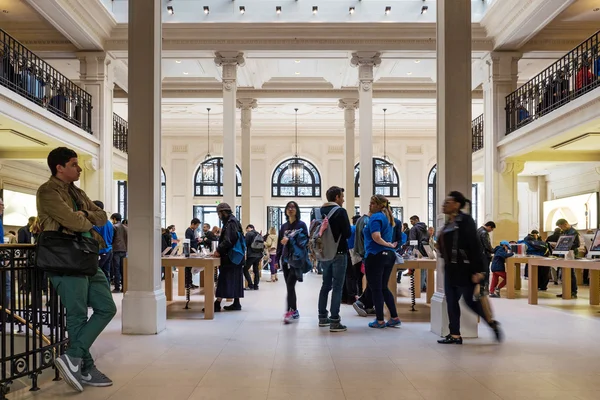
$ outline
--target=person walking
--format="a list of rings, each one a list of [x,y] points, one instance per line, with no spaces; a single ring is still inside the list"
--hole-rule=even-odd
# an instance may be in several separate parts
[[[298,205],[295,201],[291,201],[286,204],[285,210],[286,220],[279,229],[276,257],[277,262],[276,269],[281,264],[286,284],[287,296],[287,310],[284,316],[284,323],[289,324],[295,321],[299,320],[300,316],[297,305],[297,298],[295,288],[297,282],[303,280],[303,276],[296,269],[291,267],[287,261],[288,255],[294,252],[290,237],[299,231],[308,238],[309,233],[308,228],[304,222],[300,220],[300,210]]]
[[[111,386],[113,382],[96,368],[90,351],[90,347],[116,314],[116,308],[104,272],[99,268],[94,276],[73,276],[49,274],[50,281],[59,296],[66,311],[67,330],[70,342],[66,353],[55,359],[55,365],[66,382],[77,391],[83,392],[83,385],[96,386]],[[87,237],[93,237],[102,243],[102,238],[93,230],[93,226],[104,226],[107,221],[107,214],[92,202],[83,191],[73,184],[79,180],[82,169],[79,165],[77,153],[65,147],[59,147],[49,153],[47,160],[52,175],[48,181],[40,186],[37,192],[37,209],[42,231],[56,231],[63,229],[69,232],[75,232]],[[93,313],[88,319],[88,307],[92,307]]]
[[[128,231],[128,227],[122,223],[122,216],[118,213],[111,214],[111,220],[114,227],[113,250],[113,255],[111,277],[115,288],[114,288],[113,293],[120,293],[122,285],[123,265],[123,260],[127,255]],[[170,240],[172,238],[171,234],[168,230],[165,236],[168,235]],[[170,241],[166,242],[171,246]]]
[[[259,232],[256,231],[254,225],[249,224],[246,228],[246,233],[245,237],[246,245],[246,259],[243,272],[248,285],[247,290],[259,290],[260,274],[260,264],[264,254],[264,241],[259,241],[262,246],[260,249],[257,243],[254,247],[253,244],[257,238],[257,236],[261,236]],[[254,275],[254,282],[253,284],[249,271],[251,267]]]
[[[377,319],[370,323],[368,327],[375,328],[396,327],[401,325],[396,308],[395,297],[388,288],[388,282],[395,263],[395,250],[398,243],[391,243],[395,222],[387,198],[382,195],[375,195],[370,198],[369,209],[371,215],[364,231],[365,251],[365,271],[368,286],[371,291]],[[390,313],[391,319],[385,322],[384,317],[384,302]]]
[[[319,210],[322,217],[328,219],[328,226],[331,231],[334,240],[337,245],[337,251],[333,259],[320,262],[322,271],[322,284],[319,296],[318,305],[318,323],[320,327],[324,327],[329,326],[331,332],[339,332],[346,331],[347,327],[341,324],[341,318],[339,314],[343,288],[346,274],[348,251],[348,245],[347,240],[351,234],[351,229],[347,212],[342,206],[344,202],[344,189],[336,186],[331,186],[326,193],[327,202]],[[332,290],[330,310],[331,314],[329,317],[327,308],[328,298]]]
[[[271,282],[275,282],[278,281],[277,274],[277,267],[276,269],[277,259],[276,255],[277,253],[277,242],[278,244],[277,235],[277,231],[275,227],[271,227],[269,230],[269,233],[265,241],[265,247],[267,250],[270,258],[270,262]]]
[[[105,248],[100,249],[99,254],[100,259],[99,262],[99,268],[104,272],[110,286],[111,277],[111,267],[114,232],[114,228],[111,222],[107,221],[102,227],[94,226],[94,230],[99,233],[102,237],[106,245]],[[100,201],[95,199],[94,204],[103,211],[104,209],[104,204]]]
[[[481,246],[477,233],[475,222],[471,216],[461,211],[469,202],[460,192],[451,191],[444,202],[442,208],[448,219],[441,232],[438,236],[438,246],[445,263],[444,283],[449,321],[449,327],[450,333],[443,339],[437,341],[441,344],[462,344],[462,338],[460,332],[460,318],[461,312],[459,301],[462,296],[469,308],[483,319],[493,330],[498,341],[502,341],[502,333],[498,322],[485,314],[481,301],[475,300],[480,293],[477,286],[483,282],[485,269]]]

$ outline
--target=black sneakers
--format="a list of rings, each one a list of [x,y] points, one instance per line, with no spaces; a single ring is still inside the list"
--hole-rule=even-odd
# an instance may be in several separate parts
[[[453,344],[462,345],[463,343],[462,337],[460,337],[456,338],[451,335],[447,335],[444,339],[441,339],[437,341],[440,344]]]

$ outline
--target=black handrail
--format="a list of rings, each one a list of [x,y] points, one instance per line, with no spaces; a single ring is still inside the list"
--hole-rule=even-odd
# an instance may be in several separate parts
[[[507,135],[575,99],[600,86],[600,31],[599,31],[512,93],[506,97],[506,117]]]
[[[6,32],[0,29],[0,84],[28,99],[87,132],[92,133],[91,119],[92,101],[91,95],[76,85],[43,60],[38,57]]]
[[[472,122],[472,151],[473,153],[483,148],[484,144],[484,114],[482,114],[476,118]]]
[[[68,341],[66,330],[66,316],[64,307],[61,305],[59,297],[43,272],[34,267],[35,253],[35,246],[30,244],[0,244],[0,341],[2,345],[0,349],[0,399],[4,400],[14,381],[27,376],[31,381],[31,391],[39,390],[38,377],[45,369],[54,368],[54,360],[65,352]],[[54,370],[54,380],[60,380],[58,370]]]
[[[128,151],[128,122],[115,113],[113,113],[113,147],[125,153],[129,152]]]

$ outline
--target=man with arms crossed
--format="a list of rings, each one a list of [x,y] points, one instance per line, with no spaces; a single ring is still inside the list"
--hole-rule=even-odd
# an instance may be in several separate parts
[[[83,384],[94,386],[112,386],[112,381],[97,369],[89,350],[96,339],[116,314],[116,309],[105,274],[99,267],[95,276],[72,276],[49,274],[49,278],[67,312],[67,330],[70,342],[66,353],[55,360],[55,365],[67,383],[79,392],[83,391]],[[101,237],[93,230],[93,226],[104,226],[107,221],[107,214],[94,204],[83,191],[75,186],[74,182],[78,181],[82,170],[78,163],[78,156],[73,150],[63,147],[59,147],[50,152],[47,159],[52,175],[48,181],[39,187],[37,194],[37,208],[42,231],[58,231],[61,227],[67,232],[78,232],[87,237],[93,237],[103,244]],[[88,306],[94,310],[92,315],[88,320]]]

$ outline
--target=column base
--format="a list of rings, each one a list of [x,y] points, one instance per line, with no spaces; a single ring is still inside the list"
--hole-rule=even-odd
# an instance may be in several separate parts
[[[122,301],[122,334],[148,335],[157,334],[166,329],[166,297],[164,291],[162,289],[154,291],[127,291]]]
[[[445,294],[440,292],[435,292],[431,300],[431,332],[441,337],[445,337],[450,333],[448,325],[449,325],[449,320],[447,310],[447,306]],[[460,303],[461,309],[461,320],[460,318],[461,336],[464,338],[478,338],[478,318],[461,299]]]

